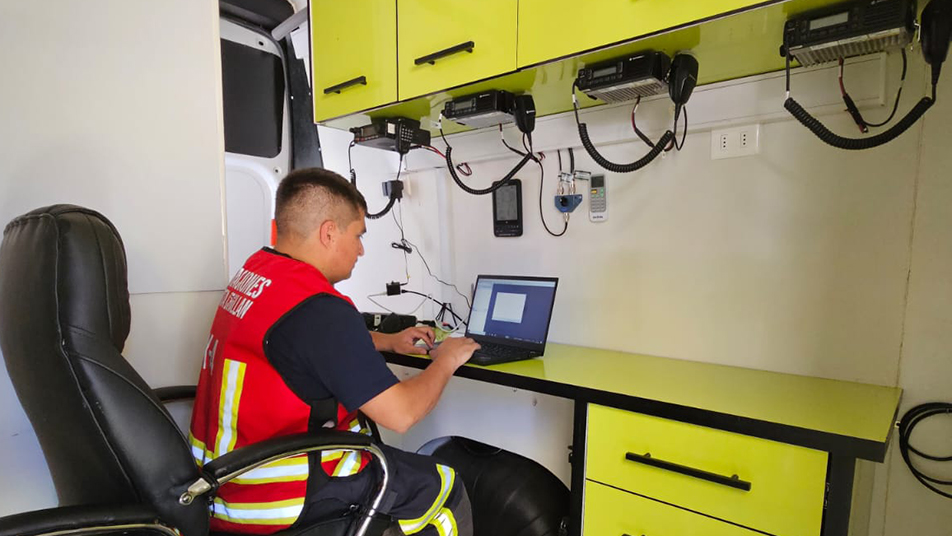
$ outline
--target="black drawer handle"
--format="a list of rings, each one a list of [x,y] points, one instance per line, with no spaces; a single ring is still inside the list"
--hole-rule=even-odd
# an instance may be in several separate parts
[[[470,41],[418,58],[414,61],[415,65],[420,65],[427,63],[434,65],[437,60],[465,51],[471,53],[472,53],[475,46],[474,41]]]
[[[652,458],[650,452],[644,455],[640,455],[629,452],[625,456],[627,460],[692,477],[744,491],[751,491],[751,483],[739,479],[737,475],[728,477],[694,468]]]
[[[336,85],[325,88],[322,93],[326,94],[335,93],[340,94],[342,90],[343,90],[356,85],[367,85],[367,80],[365,76],[361,76]]]

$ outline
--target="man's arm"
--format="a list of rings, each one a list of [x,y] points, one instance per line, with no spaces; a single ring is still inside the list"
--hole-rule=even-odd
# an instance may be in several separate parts
[[[404,433],[421,420],[434,408],[453,373],[470,358],[479,345],[470,338],[446,339],[432,354],[433,362],[417,376],[393,385],[363,405],[360,410],[378,424],[398,433]]]

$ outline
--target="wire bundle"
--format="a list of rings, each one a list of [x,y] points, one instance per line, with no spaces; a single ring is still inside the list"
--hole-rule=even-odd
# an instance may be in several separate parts
[[[899,439],[900,451],[904,461],[917,480],[933,492],[947,498],[952,498],[952,493],[942,490],[936,486],[952,486],[952,481],[931,477],[925,474],[912,463],[912,454],[924,459],[937,462],[945,462],[952,461],[952,456],[937,456],[925,453],[914,447],[910,443],[911,434],[917,425],[924,419],[935,416],[952,414],[952,404],[935,402],[919,405],[906,412],[899,424]]]

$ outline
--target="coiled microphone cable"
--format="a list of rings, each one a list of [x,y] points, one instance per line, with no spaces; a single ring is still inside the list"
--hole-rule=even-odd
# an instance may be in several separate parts
[[[952,404],[946,403],[933,402],[920,405],[913,408],[906,412],[899,423],[899,439],[900,451],[904,461],[916,479],[926,487],[937,494],[947,498],[952,498],[952,493],[939,489],[936,485],[947,486],[952,486],[952,480],[943,480],[926,475],[912,464],[911,453],[924,459],[939,462],[947,462],[952,461],[952,456],[938,456],[927,454],[910,445],[909,441],[913,430],[924,419],[935,416],[952,414]]]
[[[922,98],[909,113],[890,129],[877,135],[866,138],[848,138],[840,136],[831,131],[802,107],[797,101],[790,96],[791,62],[791,55],[786,53],[786,99],[783,107],[803,125],[822,141],[836,148],[847,150],[863,150],[878,147],[894,140],[916,123],[932,106],[936,99],[936,89],[938,82],[938,69],[933,68],[932,87],[932,96]]]
[[[573,107],[581,142],[586,151],[597,164],[606,170],[618,173],[628,173],[636,171],[648,165],[669,146],[674,139],[674,133],[670,130],[666,131],[659,140],[644,157],[634,162],[626,164],[618,164],[610,161],[600,154],[590,138],[586,124],[580,121],[578,100],[576,95],[577,83],[572,84],[572,95]]]

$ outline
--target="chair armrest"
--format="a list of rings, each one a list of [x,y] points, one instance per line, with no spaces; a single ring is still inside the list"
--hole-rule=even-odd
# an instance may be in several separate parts
[[[313,451],[344,449],[369,450],[373,445],[373,438],[363,434],[331,430],[322,430],[315,432],[291,435],[271,439],[234,450],[205,464],[202,470],[205,474],[214,478],[220,485],[250,470],[267,463],[295,455]]]
[[[358,527],[352,536],[364,536],[377,513],[389,488],[390,468],[385,455],[373,441],[372,437],[363,434],[331,430],[322,430],[315,432],[278,437],[236,449],[205,464],[202,469],[202,478],[193,483],[179,499],[180,504],[190,504],[195,498],[215,490],[223,484],[241,475],[262,465],[300,454],[316,451],[345,449],[366,451],[372,454],[380,466],[380,486],[373,498],[371,505],[362,514]]]
[[[0,518],[0,536],[41,536],[47,534],[63,535],[87,533],[104,534],[112,533],[147,532],[169,536],[176,536],[176,532],[170,527],[160,521],[157,514],[147,506],[138,505],[126,506],[77,506],[53,508],[23,513]]]
[[[166,403],[183,400],[190,400],[195,399],[197,387],[193,385],[185,385],[183,386],[171,386],[154,389],[153,391],[162,403]]]

